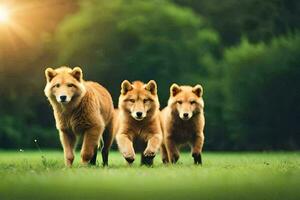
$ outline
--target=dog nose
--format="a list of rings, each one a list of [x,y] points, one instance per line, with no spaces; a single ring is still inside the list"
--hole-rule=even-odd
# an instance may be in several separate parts
[[[142,114],[144,113],[140,112],[136,112],[137,117],[140,117],[138,118],[142,117]]]
[[[188,113],[184,113],[183,115],[186,119],[189,115]]]
[[[61,97],[60,95],[60,99],[62,102],[66,101],[67,96],[63,95]]]

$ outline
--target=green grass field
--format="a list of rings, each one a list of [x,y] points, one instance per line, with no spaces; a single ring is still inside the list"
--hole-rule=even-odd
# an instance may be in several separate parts
[[[166,199],[204,199],[240,199],[244,200],[249,199],[253,200],[262,199],[300,199],[300,152],[278,153],[204,153],[203,158],[204,163],[202,167],[193,165],[192,157],[188,153],[182,154],[179,164],[166,166],[162,164],[160,158],[156,157],[154,167],[141,167],[137,161],[133,166],[127,166],[118,152],[110,153],[110,163],[108,168],[96,167],[82,167],[79,163],[79,155],[77,155],[74,167],[70,169],[64,167],[62,152],[43,151],[45,159],[41,158],[41,152],[0,152],[0,199],[93,199],[141,199],[145,200]],[[102,160],[99,155],[98,161]]]

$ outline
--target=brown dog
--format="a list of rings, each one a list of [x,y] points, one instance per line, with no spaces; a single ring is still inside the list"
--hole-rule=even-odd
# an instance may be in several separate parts
[[[93,82],[87,82],[83,80],[83,75],[82,71],[78,66],[73,69],[66,67],[61,67],[56,69],[48,68],[45,71],[47,82],[44,92],[51,104],[53,109],[56,122],[56,126],[59,131],[61,142],[64,150],[65,162],[66,166],[71,166],[74,159],[74,150],[76,143],[77,136],[83,135],[83,143],[81,153],[82,163],[85,164],[89,162],[92,164],[96,164],[97,151],[101,137],[102,137],[105,127],[109,126],[113,115],[113,104],[112,99],[108,91],[103,87],[97,83]],[[114,138],[108,133],[103,136],[104,146],[102,150],[103,162],[104,166],[108,164],[108,152]]]
[[[195,87],[187,86],[178,86],[177,84],[173,84],[170,89],[170,97],[168,102],[168,106],[161,112],[161,117],[164,135],[164,143],[161,148],[162,154],[162,158],[164,163],[169,162],[176,163],[179,158],[179,149],[180,145],[186,144],[190,144],[192,148],[192,155],[194,159],[194,164],[202,164],[202,159],[201,154],[204,141],[204,133],[203,133],[205,121],[204,114],[204,102],[202,97],[203,93],[203,89],[201,85],[196,85]]]
[[[116,134],[116,140],[120,151],[129,164],[135,160],[135,151],[133,147],[133,140],[137,137],[147,142],[147,146],[142,155],[142,164],[151,165],[153,164],[153,159],[162,143],[162,133],[159,116],[159,102],[157,94],[157,84],[152,80],[145,84],[139,81],[136,81],[131,84],[128,80],[124,80],[121,86],[121,94],[119,98],[119,108],[116,112],[114,123],[114,131]]]

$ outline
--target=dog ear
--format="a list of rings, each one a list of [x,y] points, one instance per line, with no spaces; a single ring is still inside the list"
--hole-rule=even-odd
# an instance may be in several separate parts
[[[194,86],[192,92],[198,96],[199,97],[201,97],[203,94],[203,88],[200,84],[196,84],[198,85]]]
[[[172,97],[176,96],[180,91],[181,93],[181,89],[180,86],[175,83],[174,82],[170,88],[170,93]]]
[[[123,95],[127,94],[127,92],[133,89],[133,87],[132,85],[128,80],[124,80],[121,85],[121,94]]]
[[[74,67],[71,73],[74,78],[80,82],[82,81],[83,77],[83,73],[80,67]]]
[[[48,68],[45,70],[45,74],[47,82],[51,82],[51,81],[57,74],[53,68]]]
[[[154,80],[150,80],[145,86],[145,89],[151,92],[151,94],[156,95],[157,93],[157,85],[155,81]]]

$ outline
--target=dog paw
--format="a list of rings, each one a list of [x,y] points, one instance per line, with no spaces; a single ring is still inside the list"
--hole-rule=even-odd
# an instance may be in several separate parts
[[[133,163],[135,159],[132,157],[124,157],[125,159],[128,163],[128,164],[132,164]]]
[[[155,157],[156,153],[154,151],[147,149],[146,149],[143,154],[145,157]]]
[[[179,159],[179,155],[174,155],[171,157],[171,161],[173,164],[177,163],[177,162]]]
[[[153,164],[153,162],[155,155],[151,156],[143,156],[145,155],[142,156],[141,165],[152,166]]]
[[[198,165],[198,164],[202,165],[202,158],[201,153],[193,153],[192,155],[194,159],[194,164]]]
[[[163,165],[164,164],[166,164],[170,161],[166,158],[162,158]]]
[[[122,154],[124,158],[130,158],[135,159],[135,154],[130,152],[123,152]]]
[[[134,162],[135,158],[135,154],[130,153],[126,152],[121,153],[123,154],[123,156],[128,163],[131,164]]]

